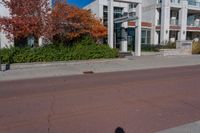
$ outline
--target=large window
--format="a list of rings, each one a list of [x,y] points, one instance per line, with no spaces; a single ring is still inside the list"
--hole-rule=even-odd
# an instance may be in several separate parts
[[[103,8],[103,21],[105,26],[107,26],[108,16],[108,8],[109,7],[105,6]],[[122,16],[122,14],[123,8],[119,7],[114,7],[114,18],[118,18]]]
[[[120,47],[121,37],[121,23],[115,23],[114,26],[114,34],[115,32],[114,37],[114,39],[115,47],[118,48]],[[109,7],[105,6],[103,8],[103,20],[104,26],[107,26],[108,20],[108,8]],[[114,19],[117,18],[122,17],[122,14],[123,8],[119,7],[114,7],[114,12],[113,16],[114,14]]]
[[[146,45],[151,43],[151,31],[148,29],[142,29],[141,40],[141,44],[142,44]]]

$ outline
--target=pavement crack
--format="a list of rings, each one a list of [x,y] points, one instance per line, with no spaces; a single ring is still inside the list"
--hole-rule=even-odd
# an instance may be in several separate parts
[[[55,104],[55,96],[52,96],[51,99],[50,110],[49,114],[47,118],[48,126],[47,133],[51,133],[52,125],[52,121],[51,120],[52,118],[55,114],[54,108]]]
[[[195,110],[198,110],[196,111],[200,112],[200,108],[192,104],[185,101],[181,100],[182,103],[189,106]]]

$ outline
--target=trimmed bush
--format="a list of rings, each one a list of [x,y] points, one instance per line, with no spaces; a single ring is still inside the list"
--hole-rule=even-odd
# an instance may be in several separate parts
[[[195,54],[200,54],[200,42],[193,42],[192,49],[192,53]]]
[[[159,52],[161,48],[162,49],[175,49],[176,47],[176,43],[174,42],[175,43],[169,42],[164,42],[166,43],[162,43],[158,45],[150,44],[142,44],[141,46],[141,50],[144,52]],[[135,49],[135,45],[133,45],[133,52]],[[131,49],[130,47],[129,49]]]
[[[35,48],[21,48],[13,47],[9,49],[5,48],[0,51],[0,57],[3,63],[17,63],[36,62],[43,62],[60,61],[79,60],[95,59],[110,58],[116,58],[118,55],[118,51],[115,49],[108,48],[110,46],[97,44],[90,40],[84,39],[83,40],[78,43],[77,43],[72,46],[66,46],[62,44],[51,44],[43,47]]]

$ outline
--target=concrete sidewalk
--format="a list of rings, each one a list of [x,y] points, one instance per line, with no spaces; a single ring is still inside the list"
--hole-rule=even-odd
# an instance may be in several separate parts
[[[57,76],[76,75],[83,74],[83,72],[88,71],[92,71],[95,73],[109,72],[122,71],[136,70],[145,69],[161,68],[166,67],[174,67],[181,66],[196,65],[200,65],[200,55],[184,56],[170,56],[166,57],[153,55],[148,55],[150,56],[133,57],[129,57],[122,59],[115,59],[101,60],[79,61],[60,62],[44,63],[34,63],[16,64],[12,64],[11,66],[11,70],[6,71],[4,72],[0,72],[0,81],[13,80],[26,79],[35,78],[50,77]]]
[[[200,121],[195,122],[191,123],[176,127],[169,129],[167,129],[156,133],[200,133]]]

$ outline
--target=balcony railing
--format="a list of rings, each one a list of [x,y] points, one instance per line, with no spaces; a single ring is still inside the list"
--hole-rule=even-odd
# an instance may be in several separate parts
[[[186,24],[189,26],[187,27],[200,27],[200,22],[194,22]]]
[[[188,0],[188,5],[193,6],[200,7],[200,2],[198,2],[195,0]],[[180,2],[180,0],[171,0],[171,3],[175,4],[179,4]],[[162,0],[157,0],[158,5],[159,4],[162,3]]]
[[[188,0],[188,5],[198,7],[200,8],[200,2],[198,2],[194,0]]]
[[[179,20],[170,19],[170,25],[173,26],[178,26],[179,24]],[[157,23],[158,26],[162,25],[161,24],[161,20],[158,20]]]
[[[170,25],[175,26],[177,26],[179,23],[180,22],[176,19],[172,18],[170,20]]]
[[[179,4],[180,2],[180,0],[171,0],[171,3],[175,4]]]
[[[171,0],[171,3],[178,4],[180,3],[180,0]],[[157,3],[162,3],[162,0],[157,0]]]

